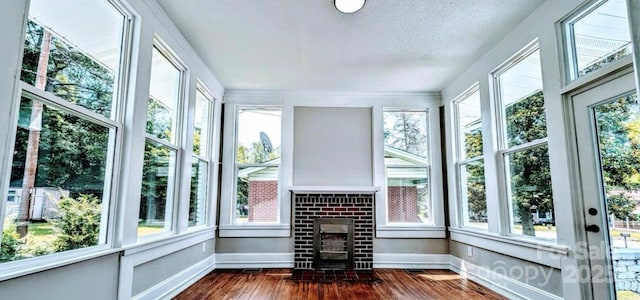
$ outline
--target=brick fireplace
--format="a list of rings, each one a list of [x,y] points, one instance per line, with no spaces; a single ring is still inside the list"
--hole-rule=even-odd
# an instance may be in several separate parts
[[[292,197],[294,212],[293,216],[294,232],[294,269],[342,269],[371,270],[373,266],[374,207],[374,191],[339,191],[331,192],[326,190],[318,191],[306,190],[292,190]],[[353,249],[344,248],[344,250],[323,248],[328,255],[322,256],[323,244],[316,244],[323,241],[317,241],[314,249],[314,231],[320,231],[319,224],[351,224],[353,228],[352,238],[347,235],[341,236],[341,230],[324,230],[330,240],[326,240],[324,245],[335,246],[352,239]],[[343,255],[331,255],[333,251],[337,253],[342,251],[347,253]],[[325,228],[333,228],[330,225]],[[345,255],[348,260],[344,261]],[[347,255],[350,251],[352,255]]]

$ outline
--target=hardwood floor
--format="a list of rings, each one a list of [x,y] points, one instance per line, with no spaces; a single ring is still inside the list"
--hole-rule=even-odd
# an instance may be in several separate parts
[[[175,299],[303,299],[382,299],[386,300],[391,299],[506,299],[498,294],[462,277],[454,272],[443,270],[435,270],[413,271],[382,269],[375,270],[375,280],[293,280],[291,269],[265,269],[260,271],[250,270],[215,270],[178,295]]]

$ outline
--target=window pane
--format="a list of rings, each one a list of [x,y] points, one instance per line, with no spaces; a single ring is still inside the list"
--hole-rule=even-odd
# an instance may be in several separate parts
[[[414,112],[384,111],[384,139],[385,147],[390,147],[396,149],[423,161],[423,163],[427,163],[428,153],[427,112]]]
[[[542,89],[542,75],[541,71],[539,51],[537,50],[515,65],[498,76],[501,97],[504,115],[504,127],[506,130],[505,135],[507,147],[511,147],[523,144],[538,139],[546,137],[546,119],[544,109],[544,97]]]
[[[599,7],[574,23],[573,28],[575,46],[575,53],[578,71],[578,77],[582,76],[631,54],[632,50],[628,19],[627,18],[627,6],[625,0],[609,0]]]
[[[236,162],[248,164],[251,163],[279,163],[281,148],[281,110],[278,108],[253,108],[249,109],[238,109],[237,133]]]
[[[488,229],[487,209],[485,188],[484,165],[483,161],[480,160],[465,164],[460,167],[461,180],[460,184],[461,188],[461,198],[463,213],[463,221],[465,226],[469,226]]]
[[[158,50],[154,46],[152,56],[152,60],[150,88],[150,97],[148,101],[147,126],[147,133],[170,142],[175,142],[175,129],[177,118],[177,111],[180,94],[180,90],[181,72]]]
[[[104,242],[106,235],[103,224],[103,213],[108,207],[108,193],[105,189],[105,180],[109,177],[107,169],[110,137],[116,133],[112,130],[83,119],[73,114],[51,107],[40,102],[22,98],[20,105],[19,121],[16,135],[8,197],[6,204],[0,262],[15,260],[97,245]]]
[[[482,155],[482,149],[483,145],[482,138],[482,128],[481,115],[480,94],[478,90],[470,96],[456,104],[456,108],[458,109],[458,132],[460,140],[459,143],[459,150],[460,160],[476,157]]]
[[[81,2],[67,0],[60,1],[32,0],[30,4],[22,66],[21,79],[39,89],[49,91],[64,99],[82,106],[107,117],[111,117],[113,94],[116,86],[115,77],[119,70],[124,16],[106,1],[89,0]]]
[[[428,168],[386,167],[387,183],[388,219],[390,223],[427,223],[430,216],[430,202],[428,172]]]
[[[278,198],[278,177],[279,167],[239,167],[237,175],[236,218],[236,223],[253,222],[277,222],[279,213]]]
[[[209,116],[209,109],[210,101],[203,93],[198,90],[196,94],[195,116],[194,123],[193,149],[193,153],[197,155],[205,156],[208,154],[208,150],[209,130],[208,126]]]
[[[176,151],[161,144],[152,142],[147,140],[145,147],[142,186],[142,193],[140,203],[138,233],[138,237],[146,235],[171,230],[172,205],[172,200],[174,196],[175,178],[175,169]]]
[[[207,191],[208,166],[207,162],[193,157],[192,165],[191,180],[191,187],[189,211],[189,220],[188,225],[193,226],[205,224],[206,203]]]
[[[548,150],[547,144],[534,148],[513,153],[506,156],[507,176],[507,181],[512,210],[513,233],[548,239],[556,239],[556,231],[553,206]]]

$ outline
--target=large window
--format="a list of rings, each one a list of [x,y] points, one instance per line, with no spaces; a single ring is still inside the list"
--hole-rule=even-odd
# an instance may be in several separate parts
[[[588,7],[564,23],[565,34],[569,48],[568,58],[570,79],[575,79],[594,71],[631,54],[632,48],[630,32],[627,14],[626,0],[601,0]]]
[[[140,203],[138,233],[138,237],[172,230],[172,221],[177,184],[176,180],[177,160],[179,149],[179,125],[182,89],[182,72],[177,63],[162,52],[160,47],[154,46],[152,56],[152,63],[150,79],[150,93],[147,108],[146,137],[142,184],[142,193]]]
[[[107,1],[84,1],[82,6],[78,6],[76,1],[59,1],[31,0],[28,18],[25,30],[25,41],[20,79],[23,83],[19,108],[8,196],[0,225],[2,236],[0,262],[19,260],[70,250],[107,244],[109,234],[107,230],[112,196],[112,179],[116,142],[122,130],[119,112],[120,97],[118,91],[120,87],[121,51],[126,30],[125,16]]]
[[[211,151],[210,147],[211,133],[211,120],[213,105],[212,97],[200,86],[196,92],[196,97],[194,122],[193,145],[193,156],[192,161],[189,212],[188,221],[189,226],[203,225],[206,221],[206,207],[208,192],[208,177],[210,166]]]
[[[384,149],[387,190],[387,218],[389,223],[432,223],[432,213],[430,192],[431,188],[429,177],[430,172],[429,161],[429,149],[428,120],[426,111],[410,111],[386,109],[384,113]]]
[[[457,163],[458,181],[457,183],[461,213],[462,225],[467,226],[488,229],[487,210],[484,171],[482,129],[480,95],[477,85],[460,96],[453,102],[454,108],[455,128],[457,151]]]
[[[235,172],[236,176],[235,203],[235,223],[274,223],[279,221],[279,169],[281,154],[281,109],[277,107],[250,107],[238,109],[236,118]]]
[[[537,43],[525,49],[513,60],[494,73],[494,79],[501,123],[499,136],[500,144],[500,154],[504,168],[508,203],[511,223],[511,233],[521,235],[547,239],[556,239],[556,235],[547,141],[547,134],[540,54]]]

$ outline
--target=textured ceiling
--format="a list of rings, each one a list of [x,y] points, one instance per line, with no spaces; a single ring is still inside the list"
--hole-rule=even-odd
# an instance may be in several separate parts
[[[367,92],[393,92],[440,91],[457,75],[544,1],[541,0],[368,0],[363,9],[355,14],[341,14],[333,6],[333,0],[157,0],[169,16],[227,89],[258,90],[289,90]]]

